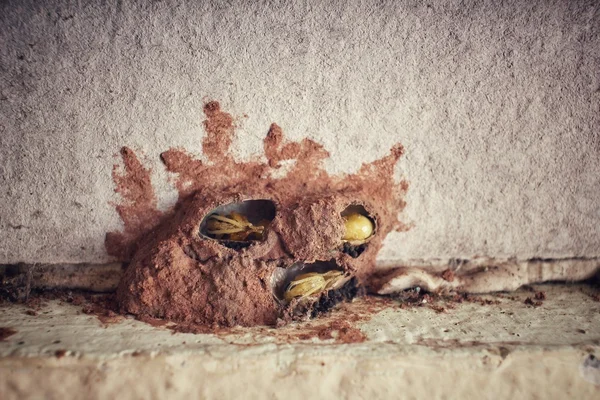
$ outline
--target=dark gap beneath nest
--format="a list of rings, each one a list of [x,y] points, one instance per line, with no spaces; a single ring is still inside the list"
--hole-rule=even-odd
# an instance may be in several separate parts
[[[342,252],[349,255],[353,258],[357,258],[366,250],[367,246],[367,244],[363,244],[356,246],[350,245],[352,244],[345,242],[347,243],[344,243],[342,248]]]
[[[335,290],[331,290],[322,294],[314,305],[310,313],[310,318],[315,318],[324,313],[328,312],[341,302],[349,301],[360,294],[364,294],[359,286],[356,278],[352,278],[350,281],[340,288]]]

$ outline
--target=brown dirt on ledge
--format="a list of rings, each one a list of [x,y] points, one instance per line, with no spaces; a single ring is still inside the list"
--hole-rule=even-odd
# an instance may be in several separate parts
[[[9,337],[17,333],[17,331],[12,328],[8,327],[0,327],[0,341],[3,341]]]

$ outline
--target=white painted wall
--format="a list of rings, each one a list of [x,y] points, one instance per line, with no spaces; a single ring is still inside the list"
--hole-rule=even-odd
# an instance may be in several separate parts
[[[600,256],[600,11],[597,2],[558,1],[526,2],[515,0],[504,2],[402,1],[322,4],[315,2],[216,5],[223,2],[170,1],[72,2],[55,0],[2,2],[0,13],[0,263],[27,262],[108,262],[103,243],[105,232],[120,228],[120,221],[109,201],[117,201],[110,176],[115,154],[124,144],[146,155],[145,164],[152,167],[163,208],[176,199],[157,156],[162,150],[179,145],[199,154],[202,135],[202,103],[209,98],[219,100],[224,109],[241,118],[234,151],[241,160],[262,154],[262,140],[271,122],[280,123],[289,139],[297,140],[307,136],[323,144],[332,154],[327,166],[332,173],[357,171],[361,163],[379,158],[396,142],[404,143],[408,153],[398,165],[398,174],[411,182],[404,219],[415,223],[410,232],[391,234],[379,258],[384,261],[483,256],[497,258]]]

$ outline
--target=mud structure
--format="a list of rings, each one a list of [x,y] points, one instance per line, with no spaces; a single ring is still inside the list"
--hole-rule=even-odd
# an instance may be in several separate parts
[[[406,182],[393,182],[394,166],[403,153],[402,145],[395,145],[386,157],[365,165],[354,175],[329,176],[321,164],[329,155],[320,144],[308,139],[297,142],[286,142],[280,127],[272,123],[264,140],[264,151],[267,161],[235,162],[229,151],[235,127],[232,116],[221,110],[218,102],[210,102],[203,107],[206,115],[203,151],[209,162],[198,161],[182,149],[170,149],[160,155],[167,171],[175,173],[179,199],[173,209],[166,213],[158,212],[148,169],[144,168],[131,149],[123,148],[121,152],[125,170],[121,173],[116,166],[113,173],[117,191],[124,200],[116,207],[124,223],[124,231],[107,233],[106,246],[108,253],[130,263],[117,291],[118,301],[123,312],[186,323],[213,326],[231,326],[272,325],[305,315],[315,315],[315,308],[324,311],[337,301],[353,297],[374,271],[376,254],[389,231],[406,229],[397,217],[405,205],[403,198],[408,186]],[[225,215],[231,212],[241,213],[254,225],[266,220],[266,229],[258,240],[233,241],[207,233],[207,220],[212,215]],[[285,301],[283,294],[289,283],[302,273],[340,271],[344,274],[332,292],[299,300]],[[375,230],[367,242],[360,245],[344,244],[344,211],[358,210],[374,222]],[[286,165],[287,173],[275,174]]]

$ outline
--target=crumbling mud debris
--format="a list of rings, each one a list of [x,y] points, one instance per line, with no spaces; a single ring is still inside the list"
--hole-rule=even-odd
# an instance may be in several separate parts
[[[9,337],[17,333],[17,331],[9,327],[0,327],[0,341],[3,341]]]

